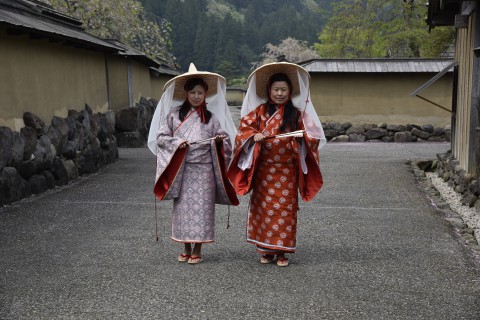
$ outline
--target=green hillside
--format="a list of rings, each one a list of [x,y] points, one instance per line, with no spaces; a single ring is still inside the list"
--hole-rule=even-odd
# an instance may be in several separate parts
[[[267,43],[277,44],[282,40],[290,37],[305,41],[312,46],[318,39],[318,34],[326,23],[332,0],[191,0],[141,0],[147,12],[168,20],[171,24],[171,39],[173,46],[173,51],[182,72],[186,70],[190,62],[194,62],[198,69],[217,71],[228,78],[232,78],[244,75],[250,71],[252,62],[258,61]]]

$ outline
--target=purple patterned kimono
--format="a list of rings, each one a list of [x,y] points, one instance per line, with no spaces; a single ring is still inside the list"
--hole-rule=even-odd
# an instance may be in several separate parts
[[[197,112],[191,112],[182,123],[179,119],[179,107],[173,109],[167,117],[166,125],[161,126],[157,134],[157,168],[154,192],[160,200],[166,200],[173,199],[172,240],[187,243],[205,243],[214,241],[215,211],[215,203],[239,205],[233,188],[226,177],[225,171],[231,156],[231,143],[227,133],[222,128],[214,113],[207,124],[201,122]],[[191,143],[218,135],[226,135],[224,141],[216,144],[213,140],[204,143],[194,144],[184,149],[177,148],[185,141]]]

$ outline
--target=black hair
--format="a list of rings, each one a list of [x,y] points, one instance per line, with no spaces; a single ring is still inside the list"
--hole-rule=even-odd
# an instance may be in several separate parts
[[[280,132],[289,132],[294,131],[298,129],[298,120],[300,115],[300,111],[294,106],[290,96],[284,108],[284,115],[281,127],[280,128]],[[266,87],[267,92],[268,102],[267,101],[268,111],[269,115],[273,115],[276,110],[275,104],[270,100],[270,91],[271,87],[274,82],[285,81],[288,85],[291,96],[292,90],[292,86],[290,78],[284,73],[276,73],[270,77]]]
[[[184,88],[187,93],[192,90],[195,86],[199,85],[203,87],[207,93],[208,89],[208,84],[201,78],[189,78],[185,83]],[[180,108],[179,115],[179,120],[183,122],[185,118],[189,112],[192,107],[188,100],[188,96],[183,103]],[[206,122],[204,123],[208,123],[212,115],[210,111],[208,111],[205,106],[205,116]]]

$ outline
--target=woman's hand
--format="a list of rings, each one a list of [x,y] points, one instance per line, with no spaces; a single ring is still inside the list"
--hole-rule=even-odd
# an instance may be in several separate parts
[[[258,133],[254,135],[254,141],[257,142],[261,141],[265,139],[265,137],[262,133]]]
[[[183,142],[183,143],[179,145],[179,149],[184,149],[188,147],[189,145],[188,141],[187,141]]]
[[[219,135],[215,137],[215,142],[219,142],[223,141],[226,137],[225,135]]]

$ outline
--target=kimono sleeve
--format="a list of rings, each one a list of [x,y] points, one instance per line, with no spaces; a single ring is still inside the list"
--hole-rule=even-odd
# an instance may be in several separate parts
[[[216,187],[215,194],[215,204],[233,205],[235,206],[239,205],[239,201],[237,197],[234,189],[231,183],[227,177],[227,167],[232,153],[231,142],[228,134],[221,127],[219,122],[213,116],[211,120],[213,123],[213,136],[218,136],[222,135],[226,138],[219,142],[211,141],[212,160],[214,171]]]
[[[304,144],[306,151],[305,158],[305,162],[307,167],[307,171],[305,174],[301,169],[301,164],[297,165],[300,168],[299,173],[299,190],[303,200],[308,202],[314,198],[314,197],[323,186],[323,179],[320,168],[320,161],[318,152],[319,148],[320,140],[309,137],[305,131],[302,143]],[[303,122],[300,119],[299,124],[299,129],[304,130]]]
[[[248,193],[253,188],[251,184],[257,163],[258,163],[258,156],[260,152],[261,143],[252,143],[254,134],[260,133],[258,122],[259,118],[258,113],[259,108],[257,108],[245,116],[241,119],[235,142],[233,159],[229,167],[227,174],[237,194],[244,195]],[[251,148],[253,148],[253,156],[251,164],[243,169],[239,165],[240,160],[247,156]]]
[[[170,113],[167,118],[167,122],[159,128],[157,135],[157,159],[156,178],[154,188],[154,192],[158,199],[163,200],[174,199],[172,198],[178,197],[183,171],[184,162],[188,148],[179,149],[179,147],[185,140],[173,136],[173,121],[174,113]]]

